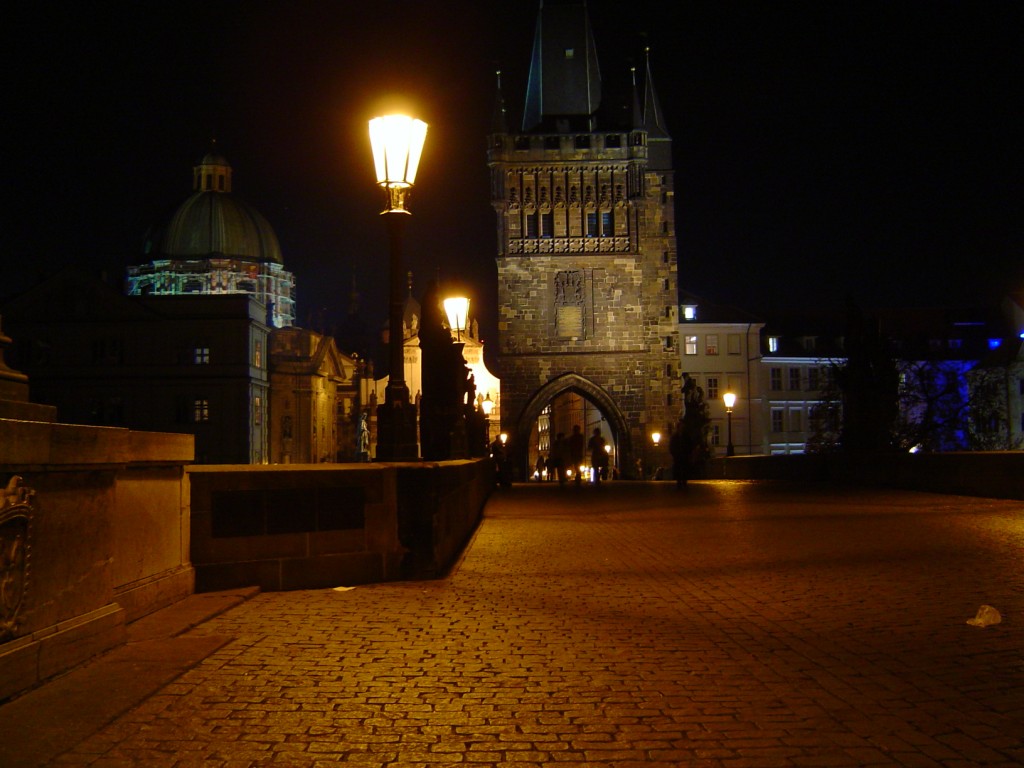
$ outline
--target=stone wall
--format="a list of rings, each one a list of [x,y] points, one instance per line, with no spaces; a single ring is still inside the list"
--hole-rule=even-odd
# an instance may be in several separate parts
[[[452,563],[477,525],[493,482],[493,466],[489,460],[438,463],[317,465],[197,466],[190,468],[192,552],[197,592],[256,585],[267,591],[324,588],[439,575]]]
[[[709,462],[707,476],[712,479],[760,479],[828,482],[847,484],[859,484],[943,493],[998,498],[1024,499],[1024,451],[918,454],[863,454],[748,456],[715,459]]]
[[[5,602],[0,641],[0,700],[65,671],[124,641],[126,623],[192,594],[194,578],[189,561],[188,498],[184,465],[193,459],[193,437],[186,435],[135,432],[118,428],[82,426],[42,421],[0,419],[0,480],[4,486],[0,532],[4,555]]]

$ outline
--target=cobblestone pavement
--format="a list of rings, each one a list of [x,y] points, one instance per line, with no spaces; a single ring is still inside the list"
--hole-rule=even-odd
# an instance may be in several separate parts
[[[153,696],[55,761],[59,765],[233,766],[284,765],[432,766],[449,763],[490,766],[947,766],[1024,765],[1024,503],[904,492],[845,491],[739,482],[700,482],[681,494],[668,483],[614,484],[579,489],[520,484],[491,498],[481,527],[453,573],[443,580],[363,586],[353,589],[261,594],[194,630],[235,639]],[[981,604],[993,604],[1003,615],[1003,623],[985,629],[967,625]]]

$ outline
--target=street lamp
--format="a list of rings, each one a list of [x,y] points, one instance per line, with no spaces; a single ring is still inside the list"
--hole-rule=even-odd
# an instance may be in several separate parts
[[[655,431],[651,433],[651,439],[653,443],[656,447],[660,445],[661,437],[662,437],[660,432]]]
[[[443,303],[444,309],[448,319],[450,328],[457,331],[457,341],[461,343],[461,331],[465,330],[467,319],[470,300],[465,297],[452,297],[444,299]]]
[[[404,309],[402,235],[405,217],[411,214],[405,207],[406,196],[414,182],[428,126],[422,121],[402,115],[389,115],[369,120],[369,131],[378,185],[387,192],[387,206],[381,215],[385,217],[390,246],[389,358],[390,370],[383,403],[378,408],[378,460],[415,460],[418,456],[415,408],[409,401],[409,392],[404,377],[404,344],[403,323]]]
[[[487,429],[487,443],[490,444],[490,417],[495,405],[488,391],[484,400],[481,401],[481,409],[484,415]]]
[[[732,439],[732,414],[737,396],[731,392],[727,392],[723,394],[723,400],[726,408],[727,420],[727,432],[728,438],[726,455],[730,457],[735,455],[735,451]]]

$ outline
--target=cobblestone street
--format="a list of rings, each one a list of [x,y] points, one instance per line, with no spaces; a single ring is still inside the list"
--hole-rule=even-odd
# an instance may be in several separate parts
[[[442,580],[361,586],[352,589],[260,594],[190,632],[232,640],[136,707],[52,761],[57,765],[235,766],[288,765],[431,766],[450,763],[490,766],[945,766],[1024,765],[1024,503],[915,493],[738,482],[699,482],[680,493],[669,483],[611,483],[599,488],[520,485],[492,496],[481,527],[452,573]],[[1003,623],[983,629],[966,624],[983,603],[997,607]]]

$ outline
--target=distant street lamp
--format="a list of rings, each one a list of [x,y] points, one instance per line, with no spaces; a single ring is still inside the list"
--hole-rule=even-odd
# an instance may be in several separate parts
[[[381,213],[385,218],[390,244],[389,360],[390,370],[383,403],[378,408],[378,460],[414,460],[418,458],[415,409],[409,400],[409,392],[404,377],[404,337],[403,328],[404,302],[402,234],[405,219],[410,213],[405,206],[405,199],[414,182],[428,127],[423,121],[401,115],[390,115],[369,120],[369,129],[377,182],[387,193],[387,208]]]
[[[466,327],[468,313],[469,299],[465,297],[451,297],[444,299],[443,304],[449,323],[450,328],[456,331],[457,335],[457,341],[461,343],[461,333]]]
[[[735,455],[735,451],[732,439],[732,414],[737,396],[731,392],[723,393],[723,400],[726,408],[727,420],[727,432],[728,438],[726,455],[730,457]]]
[[[655,431],[651,433],[651,439],[653,443],[656,447],[660,445],[661,437],[662,437],[660,432]]]
[[[484,415],[486,423],[487,433],[486,437],[488,445],[490,444],[490,417],[493,411],[495,404],[488,391],[485,398],[481,402],[481,409]]]

